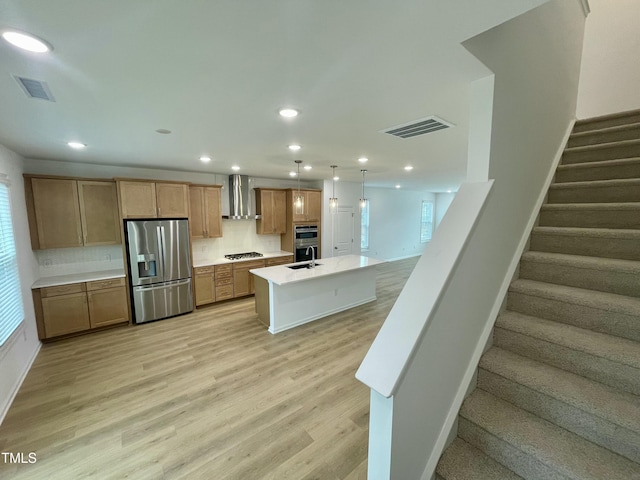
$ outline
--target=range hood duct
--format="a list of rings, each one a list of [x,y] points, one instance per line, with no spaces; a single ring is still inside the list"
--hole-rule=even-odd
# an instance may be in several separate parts
[[[249,177],[245,175],[234,174],[229,176],[229,199],[230,211],[228,216],[223,216],[223,218],[236,220],[247,219],[257,219],[261,217],[252,211],[251,193],[249,183]]]

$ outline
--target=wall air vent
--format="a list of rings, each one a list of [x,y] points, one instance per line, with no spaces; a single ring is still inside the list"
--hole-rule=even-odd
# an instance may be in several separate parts
[[[455,126],[455,125],[440,118],[435,116],[432,116],[417,120],[411,122],[386,129],[381,131],[381,133],[385,133],[402,138],[408,138],[430,133]]]
[[[55,102],[55,99],[52,94],[46,82],[27,78],[14,75],[14,78],[25,93],[28,97],[40,99]]]

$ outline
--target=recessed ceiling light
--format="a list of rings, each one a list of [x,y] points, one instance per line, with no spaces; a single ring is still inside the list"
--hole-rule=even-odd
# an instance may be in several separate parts
[[[212,159],[208,156],[201,156],[200,159],[201,162],[206,163],[210,162],[211,160]]]
[[[9,43],[21,49],[36,53],[44,53],[53,50],[53,47],[45,41],[27,33],[9,30],[2,33],[2,37]]]
[[[397,189],[400,189],[401,187],[401,185],[397,184],[399,185],[395,185],[396,190]]]
[[[288,148],[292,151],[297,151],[301,149],[301,146],[296,144],[293,144],[288,146]]]
[[[83,143],[74,141],[71,141],[67,143],[68,146],[75,149],[84,149],[87,145]]]
[[[413,170],[413,166],[407,165],[409,166],[405,166],[404,169],[404,170],[409,171]]]
[[[157,129],[156,132],[160,134],[170,134],[172,133],[171,130],[165,129]]]
[[[339,176],[334,176],[333,179],[335,181],[339,181]]]
[[[290,171],[289,174],[289,176],[293,177],[297,177],[295,176],[297,175],[295,171]]]
[[[357,160],[361,163],[366,163],[368,160],[368,158],[366,157],[361,157]]]
[[[287,118],[291,118],[295,117],[299,114],[298,110],[291,108],[283,108],[279,110],[279,114],[283,117]]]
[[[452,191],[453,190],[449,189],[448,188],[447,193],[451,193]]]
[[[230,168],[234,171],[239,171],[240,169],[240,167],[236,165],[234,165]]]
[[[305,165],[303,168],[308,171],[312,169],[312,166],[310,165]]]

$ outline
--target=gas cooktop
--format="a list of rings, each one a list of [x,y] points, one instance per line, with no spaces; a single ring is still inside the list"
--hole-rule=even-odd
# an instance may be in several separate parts
[[[252,258],[261,257],[263,256],[263,254],[256,252],[244,252],[246,253],[231,254],[225,255],[225,258],[231,260],[235,260]]]

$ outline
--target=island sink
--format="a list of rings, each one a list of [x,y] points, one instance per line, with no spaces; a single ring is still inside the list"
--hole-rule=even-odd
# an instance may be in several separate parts
[[[315,268],[309,263],[305,263],[307,264],[303,264],[291,265],[287,267],[295,270],[304,268],[308,269]],[[316,263],[315,266],[319,266],[322,264]]]

